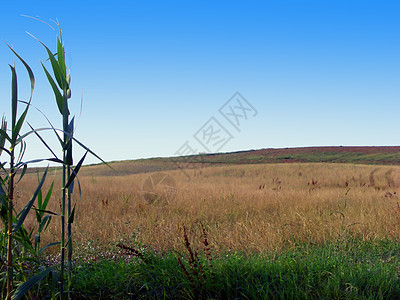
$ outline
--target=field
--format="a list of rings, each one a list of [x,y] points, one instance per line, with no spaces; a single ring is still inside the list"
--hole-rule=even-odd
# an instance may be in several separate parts
[[[391,238],[399,235],[399,215],[397,211],[397,185],[400,181],[400,168],[392,166],[372,166],[341,164],[318,164],[268,164],[221,166],[187,170],[185,174],[179,170],[109,177],[107,176],[81,175],[82,198],[79,202],[75,222],[78,241],[84,242],[88,240],[106,245],[128,235],[135,233],[136,239],[160,251],[177,250],[183,246],[181,233],[179,229],[184,224],[192,235],[201,237],[200,222],[206,226],[215,251],[233,250],[258,252],[282,249],[295,242],[323,243],[339,237],[345,231],[351,231],[362,239]],[[175,180],[176,190],[175,198],[171,195],[168,204],[161,202],[152,205],[145,201],[142,189],[146,179],[157,174],[166,174]],[[54,222],[48,233],[58,232],[57,223]],[[54,199],[52,210],[57,211],[58,201]],[[163,193],[162,188],[158,192],[161,197]],[[23,191],[29,190],[21,185]]]
[[[83,196],[78,201],[74,225],[76,255],[84,261],[99,261],[102,268],[113,268],[105,273],[115,273],[119,265],[121,273],[129,272],[118,264],[104,266],[102,258],[133,256],[137,257],[160,255],[165,259],[157,262],[157,267],[168,269],[158,272],[178,272],[185,280],[185,273],[175,257],[190,255],[185,238],[185,232],[191,248],[203,255],[203,266],[207,265],[202,226],[205,230],[210,250],[215,260],[214,267],[225,275],[222,264],[217,257],[233,257],[227,265],[236,263],[258,268],[274,259],[260,261],[258,257],[266,258],[274,256],[278,265],[265,265],[261,268],[290,272],[290,276],[300,276],[301,283],[294,282],[305,296],[310,291],[301,287],[306,277],[295,273],[305,271],[296,263],[297,271],[293,271],[290,262],[298,256],[306,269],[311,260],[329,264],[330,259],[335,258],[334,264],[341,265],[340,272],[352,263],[358,271],[351,276],[359,277],[363,268],[377,268],[379,275],[391,282],[378,281],[376,285],[389,284],[386,290],[377,291],[376,295],[393,295],[393,289],[398,286],[397,271],[399,247],[397,241],[400,231],[400,214],[398,192],[400,184],[400,167],[392,165],[373,165],[340,163],[273,163],[229,164],[195,163],[188,169],[178,169],[166,159],[111,163],[113,169],[103,166],[89,166],[82,169],[79,178]],[[348,294],[346,282],[339,283],[346,276],[334,273],[340,269],[333,270],[317,263],[316,275],[310,275],[320,286],[325,285],[314,277],[329,270],[339,282],[331,288],[338,297],[368,295],[360,286]],[[29,196],[30,188],[37,181],[35,173],[31,173],[19,186],[19,200]],[[183,295],[164,289],[165,298],[184,297],[195,297],[198,286],[193,290],[193,279],[187,278],[187,290]],[[58,223],[53,221],[43,239],[46,243],[54,241],[60,229]],[[49,210],[59,211],[59,199],[53,198]],[[330,294],[313,286],[313,297]],[[82,288],[89,291],[92,287],[94,298],[100,297],[95,288],[86,283]],[[228,296],[222,292],[218,294],[207,293],[204,298]],[[349,252],[329,252],[338,247],[346,248]],[[358,256],[358,263],[346,260],[353,255]],[[146,297],[162,297],[151,290]],[[387,267],[396,268],[382,273],[382,263]],[[365,261],[369,254],[373,257],[366,266]],[[58,171],[54,170],[52,174],[59,181]],[[47,254],[53,255],[57,249],[52,249]],[[264,294],[251,292],[251,297]],[[248,298],[244,296],[229,295],[229,297]],[[119,290],[121,298],[128,296]],[[171,289],[176,276],[169,284]],[[298,294],[291,289],[292,297]],[[117,292],[109,292],[116,298]],[[18,206],[25,204],[18,200]],[[370,266],[376,258],[376,265]],[[132,290],[136,291],[138,283]]]

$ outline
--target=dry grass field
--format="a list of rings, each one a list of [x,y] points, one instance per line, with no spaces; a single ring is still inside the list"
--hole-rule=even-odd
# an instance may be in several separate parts
[[[393,238],[398,237],[400,232],[400,214],[398,206],[398,188],[400,184],[400,167],[318,163],[304,164],[284,164],[232,165],[185,170],[190,179],[180,170],[156,172],[117,176],[96,176],[91,167],[84,168],[80,177],[82,196],[78,204],[74,223],[75,244],[107,247],[122,240],[127,244],[133,234],[136,240],[158,251],[183,249],[182,225],[186,226],[189,236],[200,248],[201,234],[200,222],[206,227],[214,251],[242,251],[257,252],[281,250],[299,243],[321,244],[352,234],[364,240],[388,237]],[[173,179],[176,190],[168,190],[166,197],[169,202],[161,201],[150,205],[143,197],[143,186],[150,175],[152,179],[166,175]],[[22,207],[24,200],[29,198],[28,192],[36,179],[35,175],[30,174],[18,187],[19,193],[18,206]],[[47,232],[43,237],[46,242],[57,241],[59,228],[58,220],[54,218]],[[49,208],[57,212],[60,205],[59,193],[54,193]],[[158,185],[157,195],[163,195],[163,185]],[[78,190],[76,185],[74,193]]]

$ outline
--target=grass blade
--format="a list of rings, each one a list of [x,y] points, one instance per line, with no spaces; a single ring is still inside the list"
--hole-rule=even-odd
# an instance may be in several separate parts
[[[45,250],[50,247],[59,245],[61,243],[59,242],[52,242],[54,243],[50,243],[45,246],[39,250],[39,255],[41,255],[41,253]]]
[[[17,85],[17,77],[15,69],[16,68],[10,65],[9,65],[11,69],[12,73],[12,79],[11,94],[11,98],[12,118],[12,140],[14,140],[14,128],[16,123],[17,109],[18,90]]]
[[[42,63],[41,63],[44,70],[47,78],[53,90],[54,94],[55,95],[58,108],[61,114],[63,113],[63,102],[64,100],[56,84],[50,74]]]
[[[51,153],[55,158],[57,158],[56,154],[54,152],[51,148],[44,140],[34,128],[33,130],[33,128],[28,122],[28,125],[31,129],[34,134],[35,132],[35,134],[39,139]]]
[[[47,206],[51,197],[53,189],[54,181],[54,179],[48,191],[44,200],[43,205],[41,209],[46,209]]]
[[[51,215],[46,215],[42,220],[40,223],[39,227],[38,232],[41,233],[43,229],[43,227],[45,231],[46,229],[50,223],[51,219]]]
[[[33,163],[37,163],[45,161],[48,161],[63,164],[63,161],[59,159],[55,158],[48,158],[46,159],[36,159],[24,162],[21,162],[15,165],[15,169],[18,169],[26,165],[32,164]]]
[[[50,50],[47,46],[38,39],[29,33],[27,34],[29,34],[34,38],[46,49],[53,71],[59,86],[62,89],[64,89],[64,84],[62,84],[66,82],[65,76],[65,73],[63,74],[59,64],[55,58],[53,57],[55,56]]]
[[[5,117],[4,115],[2,119],[2,120],[0,136],[0,155],[5,145],[6,137],[8,135],[3,135],[3,131],[4,133],[6,132],[7,124]]]
[[[1,129],[0,130],[0,134],[2,137],[3,138],[7,140],[7,141],[11,143],[12,140],[6,132],[5,130]]]
[[[19,119],[17,123],[13,129],[12,133],[12,137],[13,143],[16,143],[18,135],[26,117],[28,111],[29,105],[27,105],[23,113]]]
[[[35,285],[41,281],[57,267],[58,266],[53,266],[49,268],[32,277],[27,281],[20,286],[19,286],[15,292],[12,297],[12,300],[16,300],[20,299]]]
[[[31,69],[27,63],[18,55],[16,51],[15,51],[6,43],[7,45],[10,49],[19,59],[23,64],[27,70],[30,79],[31,87],[30,99],[31,99],[33,94],[35,83],[35,78],[33,73]]]
[[[27,169],[27,165],[24,165],[23,168],[22,172],[16,184],[18,184],[22,179],[26,173]]]
[[[88,152],[87,151],[84,155],[73,170],[71,175],[65,187],[67,190],[69,187],[72,183],[77,175]]]
[[[59,140],[61,147],[63,144],[63,143],[61,139],[58,135],[55,128],[54,127],[50,121],[44,113],[39,109],[31,104],[30,105],[38,111],[47,121],[55,133],[58,140]],[[29,103],[21,100],[18,100],[23,103],[27,104]]]
[[[58,61],[62,74],[66,74],[65,56],[64,47],[62,44],[58,36],[57,39],[57,53]]]
[[[37,187],[32,197],[28,203],[26,205],[21,212],[17,223],[14,228],[14,232],[18,231],[21,226],[22,225],[34,202],[35,201],[38,194],[42,187],[46,177],[48,170],[49,167],[47,167],[38,186]]]
[[[33,210],[40,212],[42,212],[57,216],[59,216],[61,215],[48,210],[43,210],[33,207]]]
[[[72,224],[74,220],[74,216],[75,212],[76,203],[75,203],[72,210],[70,215],[69,216],[68,220],[68,224]]]

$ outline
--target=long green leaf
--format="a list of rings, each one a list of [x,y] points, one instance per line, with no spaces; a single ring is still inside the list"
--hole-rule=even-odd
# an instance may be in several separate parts
[[[57,216],[61,216],[61,215],[48,210],[41,210],[34,207],[33,206],[33,210],[40,212],[43,212]]]
[[[7,137],[3,135],[2,132],[6,132],[7,127],[7,123],[5,117],[6,116],[3,116],[1,125],[0,140],[0,156],[2,152],[3,147],[4,149],[6,138]]]
[[[75,203],[71,212],[71,213],[68,218],[68,224],[72,224],[74,221],[74,217],[75,213],[76,203]]]
[[[51,148],[39,134],[29,123],[28,124],[32,131],[39,139],[52,154],[55,158],[57,158],[56,154],[54,152]]]
[[[25,165],[24,164],[23,169],[19,178],[16,184],[18,184],[22,179],[26,173],[27,169],[27,165]]]
[[[40,212],[36,211],[35,212],[37,223],[40,223],[41,221],[41,216]]]
[[[7,45],[10,49],[20,60],[24,65],[27,70],[30,79],[31,87],[30,100],[32,97],[35,85],[35,78],[33,73],[31,69],[27,63],[18,55],[16,51],[15,51],[6,43]]]
[[[19,286],[15,292],[12,297],[13,300],[18,300],[22,298],[32,287],[41,281],[56,268],[59,266],[53,266],[49,268],[32,277],[27,281],[20,286]]]
[[[59,159],[55,158],[49,158],[45,159],[36,159],[24,162],[21,162],[15,165],[15,168],[18,169],[21,167],[34,163],[40,163],[38,162],[48,161],[63,164],[63,161]]]
[[[17,223],[14,228],[14,230],[15,232],[19,230],[31,208],[33,205],[34,201],[35,201],[38,194],[42,187],[46,177],[48,170],[49,167],[47,167],[38,186],[37,187],[31,199],[30,200],[22,210]]]
[[[55,128],[54,127],[50,121],[44,113],[39,109],[31,104],[30,104],[33,108],[37,110],[48,122],[51,127],[55,133],[57,138],[59,141],[62,147],[63,144],[63,141],[61,139],[58,135]],[[29,103],[24,101],[20,100],[19,101],[25,104],[27,104]]]
[[[35,251],[40,243],[40,235],[36,234],[34,238],[34,243]]]
[[[43,229],[43,227],[45,231],[46,229],[49,224],[51,220],[51,215],[46,215],[41,222],[39,226],[38,232],[41,233]]]
[[[67,189],[68,189],[70,185],[71,185],[78,173],[88,152],[86,150],[86,153],[84,155],[73,170],[71,175],[65,187]]]
[[[66,74],[65,56],[64,47],[62,43],[58,37],[57,38],[57,52],[58,62],[62,73],[65,74]]]
[[[32,134],[36,134],[38,132],[43,131],[52,130],[58,138],[61,145],[62,146],[63,146],[63,142],[62,141],[59,137],[57,131],[61,131],[63,130],[59,130],[53,127],[51,128],[41,128],[32,130],[22,135],[17,139],[17,143],[21,142],[23,140],[28,136]]]
[[[106,162],[102,159],[95,153],[91,150],[78,140],[72,137],[73,140],[80,146],[88,152],[94,156],[102,162],[112,169],[113,169],[112,166],[111,166]]]
[[[38,207],[39,209],[43,209],[42,207],[42,203],[43,195],[42,197],[42,192],[41,189],[38,193],[37,199]],[[40,183],[39,179],[39,175],[37,171],[38,180]]]
[[[55,95],[58,108],[61,114],[63,113],[63,98],[56,84],[51,76],[43,64],[42,62],[42,66],[45,72],[47,78],[53,90],[54,94]]]
[[[7,141],[11,143],[12,140],[5,130],[1,129],[0,130],[0,135],[6,139]]]
[[[48,191],[44,200],[43,205],[40,209],[46,210],[44,209],[46,209],[52,194],[54,182],[54,179]]]
[[[49,243],[49,244],[40,249],[39,254],[40,256],[42,252],[48,248],[52,246],[55,246],[60,244],[60,242],[52,242],[54,243]]]
[[[23,113],[19,119],[17,123],[13,129],[12,131],[12,135],[13,143],[16,143],[17,138],[19,134],[21,128],[26,117],[28,111],[29,105],[27,105]]]
[[[7,149],[5,148],[1,148],[1,151],[5,151],[9,156],[11,156],[11,152]]]
[[[16,123],[17,109],[18,94],[17,81],[17,77],[15,69],[16,68],[10,65],[9,65],[11,69],[12,73],[12,81],[11,92],[11,96],[12,120],[11,124],[12,134],[12,140],[16,140],[14,138],[14,128]]]
[[[95,153],[86,146],[81,142],[75,138],[66,133],[70,138],[85,150],[92,155],[98,159],[103,163],[109,167],[109,168],[114,169],[113,167],[106,162]],[[53,128],[41,128],[34,130],[37,131],[37,132],[47,130],[55,130],[53,131],[57,132],[57,129]],[[31,130],[30,132],[25,134],[21,136],[18,140],[20,140],[33,133]],[[63,132],[62,130],[58,130],[59,131]],[[49,158],[48,160],[50,160]]]
[[[20,144],[20,150],[18,155],[17,162],[21,162],[25,153],[27,147],[27,143],[24,141],[20,142],[22,143],[16,143],[16,145]]]
[[[64,87],[64,83],[66,82],[65,74],[63,74],[59,64],[55,58],[54,55],[47,46],[38,39],[32,35],[31,36],[33,37],[46,49],[53,71],[59,86],[63,91]]]

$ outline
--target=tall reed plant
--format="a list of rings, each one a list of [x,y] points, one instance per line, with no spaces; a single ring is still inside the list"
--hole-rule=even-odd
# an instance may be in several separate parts
[[[71,76],[65,60],[65,51],[62,36],[61,26],[57,23],[59,33],[56,43],[56,52],[54,53],[43,43],[37,39],[45,49],[49,60],[53,77],[42,62],[43,69],[53,91],[58,109],[62,119],[62,139],[57,133],[56,135],[60,143],[62,151],[62,191],[61,210],[60,214],[61,218],[60,255],[60,292],[61,298],[64,298],[65,290],[65,253],[67,250],[67,269],[68,291],[70,291],[72,280],[72,261],[73,251],[72,224],[74,220],[76,201],[73,204],[72,194],[76,177],[88,153],[90,153],[103,162],[103,160],[83,144],[74,138],[74,117],[70,118],[70,114],[68,102],[71,97]],[[73,141],[86,150],[85,154],[81,157],[78,163],[73,168],[73,153],[72,149]],[[53,125],[51,129],[55,130]]]
[[[27,115],[31,102],[35,84],[35,79],[32,71],[28,64],[10,47],[11,50],[23,64],[29,76],[30,82],[30,97],[28,101],[22,101],[18,99],[18,85],[17,74],[15,65],[11,66],[11,125],[9,130],[5,116],[2,119],[0,133],[0,157],[7,156],[6,161],[1,160],[0,165],[2,171],[4,175],[0,177],[0,215],[4,226],[4,230],[1,236],[1,257],[6,257],[6,262],[2,261],[2,271],[6,264],[6,276],[2,276],[2,281],[6,281],[6,298],[11,300],[11,297],[18,299],[23,295],[20,291],[14,293],[15,287],[15,279],[19,282],[26,282],[29,275],[26,269],[30,267],[33,273],[38,261],[39,243],[37,239],[36,248],[32,246],[32,238],[33,230],[26,230],[23,224],[29,212],[32,208],[40,192],[47,175],[47,167],[41,178],[32,196],[25,206],[20,212],[16,212],[14,205],[16,187],[26,173],[29,162],[24,162],[23,159],[26,148],[25,138],[35,131],[22,135],[20,134],[22,126],[25,124]],[[37,282],[49,273],[44,272],[38,275],[31,283]],[[22,112],[18,117],[18,109],[20,103],[25,106]],[[46,196],[51,197],[51,191]],[[41,208],[47,206],[42,203]],[[50,219],[47,216],[43,218]],[[40,160],[30,161],[36,162]]]
[[[74,182],[87,154],[90,153],[103,162],[103,160],[83,144],[74,138],[74,118],[70,119],[68,101],[71,97],[70,80],[70,74],[65,62],[65,54],[60,25],[57,40],[57,50],[54,54],[48,47],[37,39],[44,47],[47,52],[54,78],[42,63],[43,68],[55,96],[56,102],[62,118],[62,129],[56,129],[44,114],[51,127],[35,129],[25,121],[31,103],[35,82],[33,72],[27,63],[10,47],[11,51],[15,54],[25,67],[29,76],[31,86],[30,97],[28,101],[18,100],[17,76],[15,66],[10,66],[12,75],[11,86],[11,126],[9,130],[5,116],[3,117],[0,126],[0,167],[2,171],[0,175],[0,216],[4,226],[4,230],[0,235],[0,252],[1,274],[0,281],[3,285],[2,291],[6,290],[5,299],[21,299],[27,292],[30,298],[36,298],[32,288],[52,273],[51,287],[53,299],[59,295],[61,299],[65,298],[66,291],[71,292],[72,272],[72,255],[73,251],[72,236],[72,225],[74,218],[76,202],[72,201]],[[20,182],[27,170],[29,164],[41,162],[46,160],[62,164],[62,200],[60,213],[51,212],[47,208],[52,194],[54,181],[50,186],[49,190],[45,194],[41,191],[48,172],[48,167],[39,179],[38,184],[32,196],[20,213],[15,210],[14,203],[16,185]],[[25,140],[31,134],[35,134],[50,152],[52,157],[45,159],[34,159],[30,161],[23,161],[24,154],[27,147]],[[47,228],[53,216],[61,217],[61,230],[60,241],[54,242],[41,247],[40,236]],[[39,257],[49,246],[60,245],[60,264],[47,268],[40,264]],[[62,159],[59,158],[39,133],[44,130],[53,130],[62,148]],[[34,229],[26,230],[23,223],[31,210],[35,211],[37,226],[37,233],[33,235]],[[73,166],[72,146],[73,142],[84,148],[86,152],[75,166]],[[68,288],[65,287],[65,254],[67,250],[67,270]],[[22,127],[26,122],[31,130],[24,134],[20,133]],[[18,117],[18,105],[24,105],[24,111]],[[1,155],[5,155],[9,158],[5,162]],[[80,186],[77,180],[79,191],[80,196]],[[55,270],[60,266],[59,273]],[[62,138],[57,134],[62,132]]]

